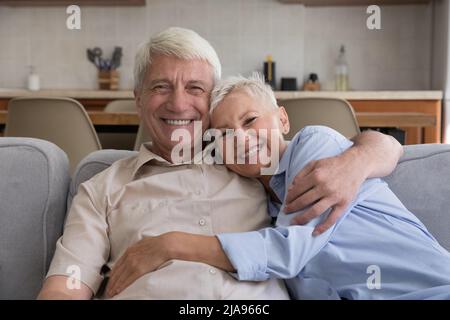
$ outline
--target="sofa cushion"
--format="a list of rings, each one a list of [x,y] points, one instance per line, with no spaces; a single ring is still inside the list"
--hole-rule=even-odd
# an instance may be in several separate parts
[[[450,145],[426,144],[420,145],[404,146],[405,153],[393,174],[385,178],[391,188],[410,211],[412,212],[422,221],[443,247],[450,251]]]
[[[42,140],[27,138],[0,138],[0,285],[0,299],[34,299],[39,291],[55,250],[55,244],[62,232],[69,181],[69,170],[68,159],[65,153],[54,144]]]

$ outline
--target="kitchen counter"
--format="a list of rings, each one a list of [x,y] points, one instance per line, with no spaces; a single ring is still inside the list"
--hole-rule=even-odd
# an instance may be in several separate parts
[[[281,100],[286,99],[291,99],[307,97],[339,98],[349,100],[442,100],[443,96],[443,91],[347,91],[343,92],[335,91],[276,91],[276,98]]]
[[[275,91],[276,99],[289,99],[305,97],[327,97],[340,98],[348,100],[440,100],[444,97],[442,91],[348,91],[344,92],[330,91]],[[130,99],[134,98],[133,91],[129,90],[112,91],[106,90],[81,90],[59,89],[48,89],[37,91],[31,91],[24,89],[4,89],[0,88],[0,98],[11,98],[21,96],[42,96],[69,97],[77,99]]]
[[[431,143],[441,143],[442,102],[443,91],[348,91],[344,92],[328,91],[278,91],[274,94],[280,100],[314,97],[331,98],[341,98],[349,101],[357,115],[361,127],[394,127],[404,129],[406,134],[406,144]],[[133,90],[110,91],[106,90],[92,90],[48,89],[34,92],[23,89],[0,89],[0,111],[4,110],[6,114],[8,102],[11,98],[22,96],[70,97],[79,101],[88,112],[103,112],[105,106],[111,101],[121,99],[134,99]],[[99,115],[94,115],[99,124],[113,123],[118,125],[123,124],[128,124],[129,120],[120,115],[113,119]]]

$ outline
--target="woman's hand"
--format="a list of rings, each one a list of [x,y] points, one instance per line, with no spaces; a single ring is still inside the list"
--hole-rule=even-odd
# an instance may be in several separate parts
[[[219,268],[226,271],[234,271],[234,269],[224,252],[218,239],[214,236],[200,235],[174,231],[170,232],[154,237],[147,237],[135,244],[129,247],[125,253],[117,262],[114,266],[106,290],[106,294],[111,297],[118,294],[144,274],[154,271],[159,268],[166,262],[173,259],[205,263]]]

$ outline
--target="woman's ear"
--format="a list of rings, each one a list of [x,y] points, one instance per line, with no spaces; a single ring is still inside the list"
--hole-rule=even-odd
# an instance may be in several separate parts
[[[285,135],[289,132],[290,128],[289,118],[285,109],[283,106],[279,106],[278,112],[279,110],[279,115],[282,133]]]

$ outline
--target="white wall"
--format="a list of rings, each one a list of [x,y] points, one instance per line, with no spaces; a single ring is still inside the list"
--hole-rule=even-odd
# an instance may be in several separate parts
[[[450,14],[450,6],[448,0],[435,0],[433,6],[433,30],[432,53],[432,81],[431,85],[432,89],[444,91],[445,98],[443,102],[443,115],[442,130],[443,142],[450,143],[450,103],[449,99],[450,89],[450,71],[449,67],[450,57],[450,52],[449,48],[450,44],[450,34],[449,30],[450,26],[449,22]]]
[[[447,49],[450,43],[448,38],[449,36],[449,18],[450,8],[448,0],[435,0],[433,8],[433,19],[432,58],[432,77],[431,88],[438,90],[446,90],[447,80],[450,75],[448,68],[448,62],[450,51]]]
[[[333,65],[339,50],[340,44],[346,44],[350,73],[350,86],[355,89],[397,89],[401,90],[410,89],[428,89],[430,84],[431,24],[431,6],[409,6],[381,6],[381,30],[370,30],[365,27],[367,18],[366,7],[335,7],[325,8],[321,7],[307,8],[305,26],[305,74],[317,70],[325,81],[325,87],[333,88]]]
[[[82,7],[82,31],[67,30],[65,26],[66,15],[64,7],[52,7],[22,8],[0,7],[0,87],[24,87],[27,74],[27,65],[34,64],[41,76],[41,87],[46,88],[67,88],[96,89],[96,68],[86,60],[85,48],[99,46],[110,55],[115,44],[124,47],[123,65],[119,69],[121,76],[120,89],[132,88],[132,64],[136,47],[153,33],[173,25],[192,28],[210,41],[217,50],[222,61],[225,76],[238,73],[247,74],[254,70],[260,70],[267,54],[272,54],[277,64],[277,76],[296,76],[300,81],[310,72],[317,72],[325,88],[332,88],[333,66],[340,44],[344,43],[347,47],[351,71],[351,86],[355,89],[429,89],[430,84],[431,20],[430,6],[415,5],[382,7],[382,31],[369,31],[365,26],[366,16],[365,7],[306,8],[301,5],[287,5],[271,0],[150,0],[146,7],[124,7],[116,8]]]

